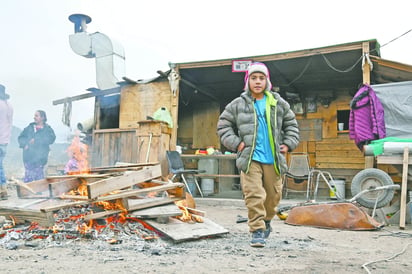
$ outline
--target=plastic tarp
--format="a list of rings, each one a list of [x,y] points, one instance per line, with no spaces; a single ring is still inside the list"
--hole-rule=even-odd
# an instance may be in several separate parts
[[[386,131],[386,136],[389,137],[408,138],[412,138],[412,81],[403,81],[405,82],[390,83],[386,84],[374,85],[371,86],[384,107],[384,115]]]

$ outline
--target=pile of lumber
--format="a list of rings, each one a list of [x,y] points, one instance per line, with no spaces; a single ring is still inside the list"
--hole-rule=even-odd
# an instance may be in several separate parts
[[[107,201],[119,203],[121,209],[103,211],[87,217],[89,219],[100,218],[125,211],[130,212],[141,209],[172,203],[178,200],[184,199],[184,184],[180,183],[165,182],[161,180],[161,165],[153,162],[148,164],[140,164],[118,167],[109,167],[94,169],[89,173],[57,176],[52,176],[41,180],[25,183],[15,180],[11,183],[16,184],[17,197],[1,202],[0,207],[0,215],[13,216],[18,223],[29,222],[36,222],[45,227],[53,226],[54,222],[53,213],[59,209]],[[80,188],[84,189],[84,195],[75,194]],[[161,198],[153,194],[164,193]],[[151,197],[147,197],[147,193],[153,193]]]
[[[109,207],[96,212],[89,212],[83,217],[85,221],[97,219],[103,219],[116,214],[126,214],[131,217],[142,218],[151,226],[171,238],[176,242],[214,235],[219,235],[229,233],[226,229],[205,218],[205,212],[191,208],[186,208],[191,213],[202,217],[202,221],[194,226],[169,217],[178,217],[183,215],[182,210],[175,203],[185,202],[186,194],[183,183],[170,181],[161,177],[161,167],[159,163],[147,163],[143,164],[130,164],[119,166],[99,168],[95,168],[86,174],[79,174],[51,176],[44,179],[27,183],[23,183],[17,180],[10,182],[16,186],[16,196],[0,202],[0,216],[11,218],[16,225],[28,222],[34,222],[43,227],[53,227],[57,220],[56,213],[63,209],[69,209],[75,207],[101,204],[107,202],[117,206],[115,208]]]

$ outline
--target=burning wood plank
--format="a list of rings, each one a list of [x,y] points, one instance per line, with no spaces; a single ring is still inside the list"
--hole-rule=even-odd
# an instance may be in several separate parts
[[[104,196],[100,196],[93,201],[99,201],[110,200],[129,197],[141,195],[153,192],[159,192],[169,190],[169,189],[182,188],[184,187],[184,184],[180,183],[171,183],[169,184],[141,189],[133,189],[118,193]],[[183,199],[180,197],[175,197],[178,199]]]
[[[75,178],[106,178],[112,176],[117,175],[117,173],[96,174],[88,173],[80,173],[76,174],[58,175],[49,176],[45,179],[58,179]]]
[[[116,163],[116,165],[114,166],[98,167],[92,168],[91,167],[90,172],[98,172],[100,173],[109,171],[110,172],[119,171],[123,171],[132,170],[141,169],[147,166],[159,165],[159,162],[150,162],[148,163]]]
[[[141,170],[137,171],[131,171],[127,172],[122,176],[115,177],[102,180],[92,183],[87,185],[89,199],[93,199],[99,197],[100,195],[109,193],[113,191],[130,187],[139,183],[152,180],[161,177],[161,169],[160,165],[155,165],[146,167]]]
[[[158,230],[169,237],[175,242],[180,242],[188,240],[192,240],[210,236],[217,236],[226,234],[230,231],[215,223],[209,219],[204,217],[204,223],[189,223],[183,222],[174,218],[170,218],[170,221],[166,224],[159,223],[155,221],[151,220],[145,220],[149,225]]]
[[[49,182],[46,178],[41,180],[34,181],[27,183],[16,183],[17,195],[19,198],[32,197],[40,198],[40,196],[46,198],[50,197],[49,188]],[[20,182],[21,181],[15,180],[12,181],[16,182]]]
[[[126,209],[127,207],[128,211],[133,211],[148,208],[166,204],[168,204],[172,203],[177,200],[180,200],[181,198],[172,197],[168,197],[160,198],[162,197],[159,197],[155,198],[135,199],[130,199],[126,200],[128,204],[124,204]]]
[[[39,210],[35,209],[22,208],[14,207],[10,207],[2,206],[0,209],[0,215],[9,216],[13,216],[13,217],[17,224],[24,223],[25,221],[36,222],[40,225],[46,227],[53,226],[55,222],[55,220],[53,216],[53,212],[43,212]]]
[[[81,184],[85,184],[97,181],[102,179],[97,178],[93,178],[75,177],[77,178],[72,178],[65,180],[57,181],[49,184],[49,189],[51,198],[52,197],[58,197],[71,191],[78,188]]]
[[[168,205],[157,206],[145,209],[137,210],[130,213],[129,216],[139,218],[150,218],[152,219],[162,217],[171,217],[180,216],[182,215],[182,211],[174,204],[166,204]]]
[[[170,183],[162,185],[150,187],[141,189],[129,189],[118,191],[114,191],[110,194],[104,195],[93,199],[89,199],[88,196],[80,195],[66,194],[62,194],[57,198],[62,199],[68,199],[86,201],[91,202],[95,202],[112,200],[125,198],[134,196],[143,195],[150,193],[155,193],[170,190],[174,190],[178,188],[183,189],[184,185],[183,183]],[[175,197],[179,200],[183,198],[179,195]]]
[[[9,181],[13,182],[11,183],[19,187],[21,187],[28,191],[32,194],[37,195],[42,195],[42,193],[41,192],[37,192],[31,188],[31,187],[20,181],[14,178],[10,178],[12,179]]]
[[[205,217],[206,216],[206,212],[204,211],[199,210],[197,209],[186,207],[186,209],[187,209],[189,213],[199,216]]]
[[[149,184],[145,183],[161,177],[161,169],[159,164],[143,167],[139,170],[126,172],[121,176],[102,179],[98,177],[94,177],[86,178],[82,176],[69,177],[63,176],[63,179],[59,176],[31,182],[26,184],[22,183],[17,185],[18,199],[13,201],[8,200],[11,206],[0,206],[0,214],[16,216],[19,220],[37,222],[43,226],[52,226],[54,222],[53,213],[61,209],[83,205],[105,203],[118,203],[121,208],[117,207],[105,208],[103,205],[104,211],[87,217],[89,219],[98,218],[122,212],[126,212],[168,204],[183,199],[184,191],[184,184],[180,183],[160,182],[156,182]],[[150,193],[166,192],[171,193],[166,197],[162,197],[157,199],[151,198],[145,198],[136,200],[128,199],[129,197],[146,195]],[[36,198],[40,192],[47,199],[38,199],[25,204],[21,201],[28,198]],[[69,194],[74,189],[82,187],[84,192],[79,195]],[[135,189],[130,188],[137,185],[145,188]],[[24,204],[29,206],[24,208]]]

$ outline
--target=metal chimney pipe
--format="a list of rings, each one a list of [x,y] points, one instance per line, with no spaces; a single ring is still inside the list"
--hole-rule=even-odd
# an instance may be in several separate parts
[[[90,34],[86,32],[87,24],[93,20],[89,16],[82,14],[71,14],[68,19],[75,24],[75,33],[70,35],[69,38],[70,45],[73,51],[77,54],[87,58],[95,58],[96,62],[96,81],[99,89],[104,90],[118,87],[118,83],[125,74],[125,68],[124,64],[125,60],[124,50],[122,46],[102,33],[98,32]]]
[[[87,28],[87,24],[91,22],[93,20],[88,15],[82,14],[71,14],[68,19],[72,22],[74,23],[74,32],[77,33],[82,32],[86,32]]]

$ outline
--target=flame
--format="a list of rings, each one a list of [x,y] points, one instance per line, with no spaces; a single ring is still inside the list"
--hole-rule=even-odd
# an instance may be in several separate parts
[[[81,223],[78,227],[78,229],[79,233],[84,234],[86,234],[87,231],[93,228],[94,222],[94,220],[90,220],[87,224],[87,222]]]
[[[81,182],[79,186],[75,189],[69,191],[68,193],[69,195],[73,195],[88,196],[87,184],[87,180],[86,180],[83,178],[78,178]]]
[[[67,148],[67,152],[70,158],[65,167],[65,173],[71,175],[75,174],[79,174],[90,173],[90,169],[88,161],[88,146],[80,141],[80,138],[77,134],[73,139],[71,145]]]
[[[127,212],[127,210],[124,206],[122,200],[123,199],[114,199],[116,200],[106,201],[101,201],[93,203],[95,204],[95,205],[103,207],[106,210],[119,210],[117,209],[124,211],[122,212]]]
[[[184,200],[175,201],[175,203],[182,212],[182,215],[180,216],[176,216],[175,218],[181,221],[185,222],[194,223],[198,222],[199,223],[203,223],[204,221],[202,217],[195,215],[190,213],[187,206],[188,202],[187,203],[186,199]]]

